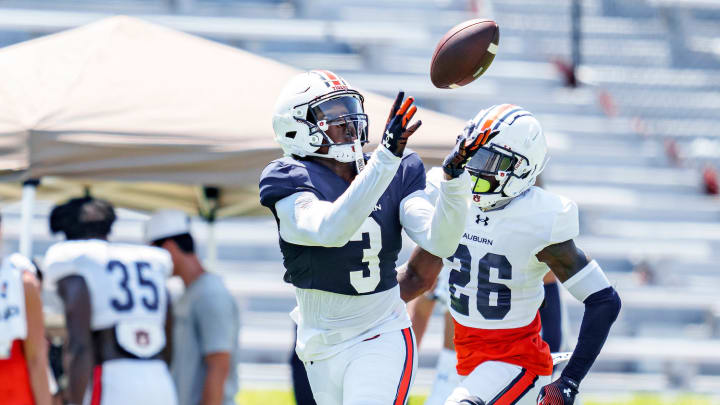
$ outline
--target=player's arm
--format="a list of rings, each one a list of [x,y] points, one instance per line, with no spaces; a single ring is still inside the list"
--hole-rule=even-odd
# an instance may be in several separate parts
[[[27,336],[23,344],[24,355],[26,360],[29,377],[33,395],[36,405],[51,405],[51,397],[49,389],[48,370],[48,354],[47,352],[48,344],[45,338],[44,320],[41,296],[39,283],[35,275],[28,271],[23,271],[22,277],[24,288],[27,325]]]
[[[408,137],[414,133],[420,125],[420,121],[409,127],[408,123],[417,107],[411,106],[413,99],[409,98],[401,105],[404,93],[400,92],[388,119],[382,142],[375,151],[367,166],[352,182],[348,189],[333,202],[319,200],[313,192],[300,192],[292,194],[276,202],[274,207],[279,220],[279,231],[283,240],[291,243],[309,246],[343,247],[357,231],[371,213],[379,199],[392,181],[400,165]]]
[[[571,294],[586,305],[577,344],[570,360],[558,380],[542,388],[538,400],[538,404],[572,404],[579,384],[585,376],[597,357],[608,336],[611,327],[618,315],[621,307],[620,298],[595,260],[590,260],[583,251],[576,246],[573,240],[547,246],[536,255],[539,261],[546,263]]]
[[[414,299],[433,286],[443,265],[442,259],[428,252],[420,247],[416,247],[412,253],[409,260],[406,265],[398,269],[397,279],[400,286],[401,297],[404,301],[409,302]]]
[[[445,159],[442,167],[443,179],[431,179],[424,190],[416,191],[403,199],[400,211],[400,221],[408,235],[416,244],[432,254],[441,258],[450,256],[455,252],[463,232],[470,203],[471,193],[470,176],[463,170],[466,164],[482,146],[487,137],[485,132],[476,131],[472,120],[457,139],[455,147]]]
[[[400,210],[400,221],[408,236],[420,247],[427,252],[440,258],[451,256],[455,251],[462,235],[469,208],[470,198],[470,184],[469,175],[463,174],[450,180],[442,180],[436,190],[427,190],[435,186],[428,185],[427,189],[415,191],[402,200]],[[437,194],[437,200],[434,199],[433,194]]]
[[[58,292],[64,303],[66,323],[69,339],[69,368],[68,399],[70,403],[77,404],[83,403],[84,394],[91,377],[94,356],[93,352],[91,332],[91,305],[89,291],[85,282],[81,276],[72,275],[58,281]]]

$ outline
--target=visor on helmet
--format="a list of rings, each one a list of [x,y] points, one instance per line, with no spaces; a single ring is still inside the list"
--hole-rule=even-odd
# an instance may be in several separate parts
[[[525,157],[508,149],[496,145],[492,144],[487,147],[480,148],[467,164],[466,168],[470,175],[473,183],[472,193],[477,194],[489,194],[502,193],[507,178],[512,177],[517,177],[514,171],[519,161],[523,160],[528,161]],[[498,190],[491,190],[491,182],[482,177],[496,177],[500,182],[500,186]],[[504,176],[505,180],[501,180]]]
[[[466,168],[471,171],[480,172],[483,174],[496,174],[500,171],[509,171],[519,159],[513,153],[500,148],[492,148],[496,145],[491,145],[491,148],[480,148],[467,164]]]
[[[310,110],[313,117],[318,122],[322,120],[330,121],[349,115],[364,113],[362,102],[360,98],[354,95],[345,94],[341,96],[328,99],[322,100],[315,104],[310,104]]]
[[[312,125],[312,132],[318,132],[318,130],[323,133],[323,137],[328,144],[340,145],[345,144],[351,144],[354,142],[338,143],[334,143],[324,132],[331,126],[339,126],[344,128],[348,135],[360,140],[362,144],[368,143],[368,118],[364,112],[362,95],[351,93],[346,93],[330,98],[326,98],[309,105],[308,116]],[[313,144],[313,146],[323,146],[323,144]]]

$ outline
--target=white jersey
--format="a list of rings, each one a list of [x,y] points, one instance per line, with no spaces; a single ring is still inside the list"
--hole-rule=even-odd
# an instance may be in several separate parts
[[[477,208],[469,214],[464,234],[456,252],[452,257],[444,259],[444,271],[448,272],[449,309],[456,322],[468,327],[483,329],[508,329],[526,326],[534,319],[544,298],[543,277],[549,269],[547,265],[537,260],[536,254],[548,245],[562,242],[575,238],[579,232],[578,209],[573,201],[536,187],[532,187],[502,208],[485,212]],[[438,176],[431,171],[428,175],[428,181],[434,181]]]
[[[172,263],[169,253],[162,249],[148,246],[114,243],[95,239],[60,242],[50,247],[45,255],[45,273],[49,284],[54,285],[63,278],[75,275],[82,277],[87,284],[91,303],[91,330],[115,328],[118,342],[124,349],[140,357],[149,357],[162,350],[165,344],[164,326],[167,307],[166,280],[172,273]]]
[[[27,325],[26,318],[24,288],[22,278],[22,271],[28,271],[35,272],[35,267],[28,259],[19,254],[12,254],[2,260],[0,267],[0,359],[7,358],[10,354],[10,350],[14,340],[25,340],[27,336]]]

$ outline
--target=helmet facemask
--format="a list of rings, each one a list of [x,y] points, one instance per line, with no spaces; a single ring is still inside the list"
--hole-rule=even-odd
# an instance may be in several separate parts
[[[315,149],[307,155],[329,158],[345,163],[353,162],[362,157],[362,146],[368,142],[368,118],[363,109],[363,98],[359,93],[352,91],[341,91],[331,93],[308,104],[306,119],[296,118],[297,120],[306,124],[309,129],[309,146]],[[334,141],[328,133],[332,128],[334,132],[340,130],[344,132],[346,140],[339,142]],[[322,147],[328,147],[328,152],[324,154],[315,152]]]
[[[466,165],[466,169],[471,176],[472,186],[473,202],[481,208],[489,208],[505,200],[511,199],[519,194],[512,191],[512,184],[514,180],[525,180],[530,173],[529,160],[524,156],[507,148],[495,144],[491,144],[479,149]],[[497,186],[491,190],[493,185],[487,178],[497,180]]]

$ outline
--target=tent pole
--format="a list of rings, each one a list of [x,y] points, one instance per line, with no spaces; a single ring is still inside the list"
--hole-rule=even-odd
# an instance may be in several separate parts
[[[217,267],[218,250],[215,232],[215,221],[214,219],[207,222],[208,229],[207,248],[207,263],[208,267],[212,272],[217,270],[216,265]]]
[[[30,179],[23,183],[21,206],[21,225],[19,245],[19,250],[22,255],[30,258],[32,254],[32,225],[34,212],[36,189],[39,183],[39,179]]]
[[[220,195],[221,190],[217,187],[211,186],[204,186],[203,189],[200,214],[205,218],[208,227],[207,246],[207,267],[212,271],[216,271],[217,269],[218,250],[216,238],[216,231],[215,227],[216,221],[216,216],[218,208]]]

